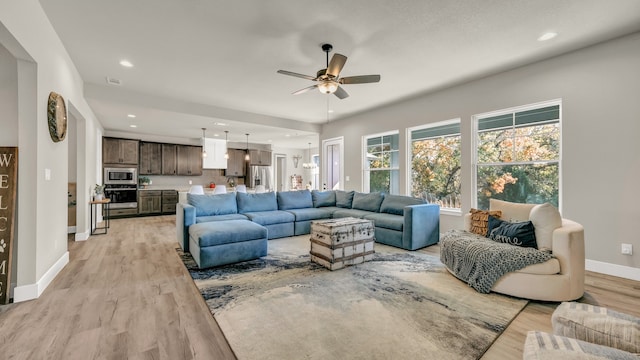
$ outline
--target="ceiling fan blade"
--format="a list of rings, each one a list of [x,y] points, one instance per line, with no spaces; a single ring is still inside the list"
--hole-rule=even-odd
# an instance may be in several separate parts
[[[335,90],[334,95],[338,97],[339,99],[343,99],[348,97],[349,95],[342,87],[338,87],[336,91]]]
[[[296,95],[304,93],[310,90],[314,89],[318,87],[318,85],[316,84],[296,91],[291,94]]]
[[[340,84],[355,84],[372,83],[379,82],[381,77],[379,76],[381,75],[364,75],[362,76],[353,76],[341,78],[339,81]]]
[[[332,57],[326,72],[327,75],[331,75],[335,78],[337,78],[340,72],[344,66],[346,62],[347,58],[346,56],[336,53],[332,56]]]
[[[284,70],[278,70],[277,73],[306,79],[314,81],[316,81],[316,78],[311,76],[297,73]]]

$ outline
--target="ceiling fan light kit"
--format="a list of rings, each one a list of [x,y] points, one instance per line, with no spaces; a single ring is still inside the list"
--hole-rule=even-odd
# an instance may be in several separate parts
[[[333,48],[331,44],[323,44],[321,47],[326,54],[326,68],[318,70],[315,77],[284,70],[277,70],[280,74],[292,76],[318,82],[319,83],[299,90],[292,93],[294,95],[301,94],[316,88],[322,93],[327,94],[333,94],[342,100],[350,95],[339,85],[352,84],[359,84],[379,82],[381,77],[378,75],[367,75],[346,77],[340,78],[339,75],[346,62],[347,57],[341,54],[335,53],[329,61],[329,53]]]

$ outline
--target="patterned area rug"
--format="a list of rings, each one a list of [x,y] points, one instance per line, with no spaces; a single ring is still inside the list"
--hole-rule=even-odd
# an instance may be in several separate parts
[[[480,294],[448,273],[437,257],[418,252],[408,252],[379,244],[373,261],[332,272],[311,262],[309,258],[309,235],[269,240],[269,255],[262,259],[211,269],[199,270],[190,255],[178,251],[201,293],[239,359],[476,359],[482,356],[492,343],[524,307],[527,301],[495,294]]]

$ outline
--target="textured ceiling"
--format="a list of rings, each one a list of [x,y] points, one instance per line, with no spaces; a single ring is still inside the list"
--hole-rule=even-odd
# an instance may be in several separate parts
[[[306,148],[309,141],[316,141],[321,124],[424,93],[516,67],[640,30],[640,0],[543,0],[529,1],[495,0],[458,1],[426,0],[287,1],[149,0],[41,0],[41,4],[86,83],[86,97],[105,129],[190,138],[200,137],[202,127],[208,128],[208,136],[229,129],[231,141],[242,141],[246,132],[251,133],[251,141],[279,146]],[[291,92],[313,84],[308,80],[276,74],[281,69],[312,75],[325,65],[325,56],[319,46],[326,42],[333,44],[334,50],[349,57],[341,76],[381,74],[381,83],[343,86],[351,96],[343,100],[314,91],[295,96]],[[559,34],[555,39],[541,43],[535,39],[549,30]],[[105,77],[120,79],[122,86],[107,85]],[[123,58],[132,61],[134,68],[125,68],[118,64]],[[128,112],[138,115],[134,120],[127,118]],[[128,127],[132,122],[139,126],[135,129]]]

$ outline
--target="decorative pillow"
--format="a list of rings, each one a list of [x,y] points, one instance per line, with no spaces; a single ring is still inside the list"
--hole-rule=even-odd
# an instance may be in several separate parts
[[[234,193],[207,195],[195,194],[187,193],[187,203],[195,207],[197,217],[202,216],[210,216],[232,214],[237,214],[237,208],[236,199]]]
[[[537,205],[531,209],[529,217],[535,228],[536,241],[540,250],[545,250],[552,251],[553,234],[554,230],[562,226],[562,218],[557,208],[548,203]]]
[[[537,246],[534,227],[531,221],[512,223],[498,219],[490,215],[488,221],[488,237],[494,241],[522,247],[528,247],[537,248]]]
[[[237,205],[239,213],[255,212],[268,211],[273,211],[278,210],[278,205],[275,192],[269,192],[252,194],[246,193],[238,192],[236,193],[237,199]]]
[[[560,336],[537,331],[529,331],[525,341],[523,355],[523,360],[558,359],[580,360],[587,359],[599,359],[636,360],[639,358],[632,353],[610,347],[594,344],[590,342],[583,341],[568,337]]]
[[[369,193],[363,193],[355,192],[353,198],[352,204],[352,208],[355,209],[373,212],[379,212],[382,203],[384,198],[383,194],[379,192]]]
[[[313,206],[317,208],[319,207],[323,207],[336,206],[336,191],[321,191],[313,190],[311,194],[312,196]]]
[[[338,190],[335,191],[336,201],[336,205],[337,207],[346,208],[350,209],[352,207],[352,203],[354,195],[354,191],[349,191],[349,192]]]
[[[278,208],[280,210],[297,209],[304,208],[309,208],[313,207],[313,203],[311,193],[310,191],[305,189],[306,190],[295,191],[291,191],[277,192],[277,196]]]
[[[380,212],[398,215],[404,215],[404,206],[423,204],[426,202],[422,199],[416,198],[408,196],[396,195],[385,195],[382,203],[380,207]]]
[[[471,225],[470,232],[487,237],[488,235],[488,219],[490,215],[497,218],[501,217],[502,213],[500,210],[496,211],[492,211],[480,210],[472,208],[470,211],[471,215]]]
[[[554,334],[586,341],[596,344],[612,347],[633,353],[640,353],[640,318],[603,307],[574,302],[563,302],[553,313],[551,320]]]

